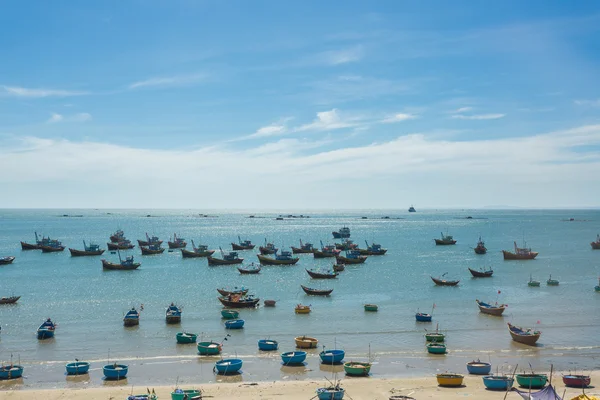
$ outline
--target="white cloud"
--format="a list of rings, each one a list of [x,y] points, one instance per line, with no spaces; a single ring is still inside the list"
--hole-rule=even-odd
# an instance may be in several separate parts
[[[471,107],[461,107],[454,111],[454,113],[460,113],[472,111],[474,109]]]
[[[145,80],[132,83],[127,87],[130,89],[134,89],[148,87],[157,87],[180,86],[195,84],[206,80],[207,75],[203,73],[196,74],[186,75],[182,75],[167,77],[158,77],[152,78]]]
[[[459,114],[453,115],[450,117],[454,119],[471,120],[488,120],[499,119],[505,117],[505,114],[497,113],[490,113],[492,114],[465,115]]]
[[[62,121],[64,119],[63,115],[55,113],[52,113],[51,117],[47,120],[47,123],[54,123]]]
[[[395,123],[418,118],[418,116],[414,114],[404,113],[398,113],[386,118],[381,121],[383,123]]]
[[[21,97],[37,98],[50,97],[63,97],[85,95],[90,93],[81,91],[72,91],[55,89],[51,89],[35,88],[37,89],[18,87],[10,86],[6,86],[2,85],[1,87],[6,95]]]
[[[92,116],[88,113],[79,113],[67,116],[60,114],[56,113],[52,113],[51,117],[47,121],[47,123],[68,122],[83,122],[91,120]]]
[[[326,65],[333,66],[355,62],[360,61],[364,56],[365,52],[363,46],[356,46],[338,50],[331,50],[318,53],[307,58],[300,62],[300,65]]]
[[[597,100],[576,100],[573,102],[577,105],[583,106],[600,107],[600,99],[595,99]]]
[[[357,117],[349,117],[342,115],[337,109],[333,109],[328,111],[317,112],[317,118],[312,122],[308,124],[302,125],[293,130],[297,132],[308,131],[327,131],[353,127],[360,125],[361,119]]]

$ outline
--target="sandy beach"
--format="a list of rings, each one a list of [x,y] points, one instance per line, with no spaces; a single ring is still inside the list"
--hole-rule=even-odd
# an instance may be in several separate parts
[[[387,400],[393,395],[406,395],[419,399],[442,399],[449,400],[469,398],[474,399],[504,399],[505,392],[494,392],[485,390],[480,376],[465,376],[464,386],[459,388],[445,388],[437,386],[435,375],[430,377],[383,379],[364,378],[342,379],[342,385],[346,390],[346,399]],[[326,380],[309,380],[305,381],[287,381],[243,383],[225,383],[182,386],[182,389],[202,388],[204,398],[252,400],[257,399],[288,399],[292,400],[309,399],[313,397],[317,388],[326,385]],[[125,399],[132,393],[146,393],[146,387],[132,387],[123,382],[123,386],[82,389],[15,390],[1,391],[0,395],[1,399],[20,400],[38,399],[55,400],[85,399],[90,400]],[[171,386],[153,387],[159,399],[170,399]],[[557,392],[562,397],[565,390],[560,375],[554,374],[553,381]],[[567,388],[563,399],[569,399],[581,393],[579,389]],[[592,387],[586,390],[587,395],[600,395],[600,389]],[[600,373],[592,373],[592,384],[600,378]],[[506,399],[520,399],[516,393],[509,393]]]

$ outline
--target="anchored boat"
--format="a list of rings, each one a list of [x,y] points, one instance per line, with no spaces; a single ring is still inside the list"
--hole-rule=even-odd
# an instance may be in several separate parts
[[[244,296],[244,297],[237,295],[232,295],[230,296],[218,297],[219,301],[226,307],[233,308],[254,308],[259,304],[260,299],[253,296]]]
[[[223,257],[221,259],[210,256],[211,255],[207,256],[208,265],[212,266],[213,265],[228,265],[241,264],[244,259],[238,257],[238,252],[232,251],[227,254],[226,255],[220,247],[219,248]]]
[[[162,254],[165,250],[165,248],[163,248],[159,245],[153,244],[152,245],[144,246],[140,246],[142,256],[143,255],[151,255]]]
[[[296,347],[299,348],[317,348],[318,342],[319,341],[315,338],[304,336],[300,336],[295,338]]]
[[[11,264],[15,259],[15,257],[13,256],[6,256],[4,257],[0,257],[0,265],[4,265]]]
[[[56,326],[56,324],[49,318],[47,318],[39,327],[37,330],[37,338],[40,340],[46,339],[54,337]]]
[[[187,246],[187,242],[183,238],[179,237],[178,238],[176,233],[174,233],[172,240],[173,241],[168,241],[168,245],[169,249],[179,249],[184,248]]]
[[[332,279],[337,278],[338,274],[337,272],[333,271],[328,271],[320,272],[313,270],[306,269],[306,272],[314,279]]]
[[[67,375],[78,375],[87,374],[89,370],[90,366],[89,362],[78,361],[66,364],[66,371]]]
[[[314,248],[313,244],[309,243],[304,243],[304,245],[301,239],[300,241],[300,247],[291,247],[293,253],[296,254],[304,254],[313,253],[315,249]]]
[[[333,289],[316,289],[307,287],[303,285],[301,285],[301,287],[306,294],[311,295],[324,296],[328,296],[332,293]]]
[[[325,246],[321,240],[320,242],[321,246],[321,250],[314,249],[313,254],[314,258],[332,258],[337,256],[340,252],[340,250],[336,249],[334,245],[329,245]]]
[[[480,236],[476,247],[474,248],[474,252],[477,254],[486,254],[487,250],[487,249],[484,242]]]
[[[332,349],[334,350],[324,350],[319,353],[319,355],[323,364],[332,365],[341,364],[345,356],[345,350]]]
[[[205,257],[212,256],[213,253],[214,255],[215,250],[209,250],[207,245],[200,245],[196,247],[194,240],[191,240],[193,251],[190,251],[182,248],[181,251],[183,259],[184,258],[190,258]]]
[[[176,337],[177,343],[181,344],[185,344],[196,343],[197,338],[197,334],[185,332],[180,332],[176,334]]]
[[[483,379],[484,386],[489,390],[506,391],[513,387],[514,379],[508,376],[484,376]]]
[[[258,346],[259,350],[264,351],[274,351],[278,349],[278,342],[274,340],[264,339],[260,339],[262,340],[258,340]]]
[[[224,360],[217,361],[215,365],[216,373],[224,375],[238,373],[242,366],[243,361],[240,359],[222,359]]]
[[[0,298],[0,304],[13,304],[15,303],[19,300],[21,296],[12,296],[8,297],[4,297]]]
[[[169,307],[167,308],[166,313],[166,323],[169,324],[173,324],[180,323],[181,321],[182,311],[181,307],[176,306],[174,303],[171,303]]]
[[[138,311],[137,311],[135,307],[131,307],[133,308],[127,312],[123,319],[123,323],[125,327],[139,325],[139,321],[140,315]]]
[[[600,249],[600,234],[598,234],[596,240],[596,241],[590,243],[593,250],[594,249]]]
[[[534,252],[529,248],[526,247],[526,243],[524,241],[522,249],[521,247],[520,249],[514,241],[514,253],[506,250],[502,250],[503,254],[504,260],[530,260],[535,259],[539,252]]]
[[[352,361],[344,363],[344,370],[346,374],[350,376],[368,376],[372,365],[370,362],[359,362]]]
[[[281,354],[282,361],[284,365],[296,365],[303,364],[306,358],[307,354],[305,351],[294,351],[290,352],[286,352]]]
[[[311,307],[312,306],[308,305],[297,304],[295,307],[295,313],[298,314],[309,314],[311,311]]]
[[[264,255],[268,255],[275,254],[277,253],[279,249],[275,247],[276,246],[272,243],[268,243],[266,237],[265,240],[265,244],[264,246],[260,246],[259,249],[260,254]]]
[[[351,236],[350,229],[350,228],[344,226],[337,231],[332,232],[333,238],[338,239],[344,238],[348,238]]]
[[[104,249],[100,249],[99,245],[90,242],[89,247],[86,243],[84,239],[83,243],[84,247],[84,250],[80,250],[69,248],[69,249],[71,256],[75,257],[80,256],[92,256],[101,255],[103,254],[105,250]]]
[[[237,268],[241,275],[242,274],[256,274],[260,273],[261,269],[261,267],[262,266],[251,263],[250,266],[249,266],[245,268],[241,267],[237,267]]]
[[[456,286],[461,281],[457,280],[449,280],[441,279],[448,273],[444,273],[440,278],[435,278],[431,276],[431,278],[437,286]]]
[[[138,268],[142,264],[134,262],[134,256],[129,256],[124,260],[121,259],[120,252],[118,253],[119,259],[119,264],[112,263],[104,259],[101,260],[103,268],[109,270],[133,270]]]
[[[494,271],[490,268],[489,270],[481,270],[479,271],[468,268],[473,277],[492,277]]]
[[[441,239],[434,239],[436,245],[454,245],[456,244],[456,240],[453,239],[453,236],[446,234],[445,236],[442,231],[441,235]]]
[[[506,304],[499,304],[493,305],[477,300],[476,301],[476,302],[480,310],[480,312],[496,316],[501,316],[507,306]]]
[[[361,254],[360,250],[350,250],[345,252],[345,256],[340,255],[336,255],[336,262],[339,264],[361,264],[365,262],[367,258],[367,256]]]
[[[115,364],[105,365],[103,368],[103,372],[106,380],[118,380],[126,378],[128,371],[128,365],[113,363]]]
[[[146,246],[155,245],[159,246],[164,242],[158,238],[158,237],[154,235],[150,238],[147,232],[146,235],[146,240],[137,240],[140,247],[141,246]]]
[[[12,364],[6,365],[1,365],[0,368],[0,380],[7,380],[21,378],[24,370],[24,367],[20,365],[16,365],[11,363]]]
[[[480,375],[488,375],[490,372],[492,367],[490,363],[482,362],[479,360],[475,361],[472,361],[467,363],[467,369],[469,373],[469,374]]]
[[[238,243],[237,244],[233,242],[231,243],[233,251],[234,250],[250,250],[254,249],[255,245],[251,243],[251,241],[250,240],[246,240],[242,241],[239,235],[238,238]]]
[[[261,254],[257,254],[260,264],[265,265],[294,265],[299,261],[299,257],[293,257],[291,251],[281,251],[273,257],[265,256]]]
[[[524,344],[534,346],[542,334],[540,331],[529,329],[524,329],[520,327],[508,323],[508,329],[511,336],[514,341]]]

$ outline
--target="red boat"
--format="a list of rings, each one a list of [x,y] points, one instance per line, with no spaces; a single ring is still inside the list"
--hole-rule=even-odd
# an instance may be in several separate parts
[[[487,249],[483,240],[479,236],[479,240],[476,247],[474,249],[475,253],[478,254],[486,254],[487,250]]]
[[[502,250],[503,254],[504,260],[530,260],[534,259],[540,253],[531,251],[531,248],[525,247],[525,242],[523,248],[518,248],[516,242],[514,242],[514,253],[506,250]]]
[[[592,249],[600,249],[600,233],[597,237],[595,242],[590,242]]]
[[[589,386],[591,382],[591,377],[586,375],[572,375],[568,374],[570,375],[564,375],[562,379],[563,379],[563,383],[568,387],[581,388],[585,388]]]

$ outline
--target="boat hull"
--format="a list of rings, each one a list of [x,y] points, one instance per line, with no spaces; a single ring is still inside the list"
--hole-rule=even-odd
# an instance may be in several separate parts
[[[493,274],[493,270],[485,271],[477,271],[470,268],[468,268],[473,277],[492,277]]]
[[[293,255],[294,254],[309,254],[314,252],[314,249],[305,249],[293,247],[291,247]]]
[[[306,271],[312,279],[333,279],[337,278],[338,274],[338,273],[334,271],[333,273],[320,273],[316,272],[306,269]]]
[[[431,343],[427,345],[427,349],[428,353],[433,354],[446,354],[447,350],[446,346],[444,345],[440,345],[434,342]]]
[[[197,338],[196,334],[181,332],[180,332],[176,334],[176,337],[177,343],[181,344],[185,344],[196,343]]]
[[[451,281],[439,279],[432,277],[431,278],[436,285],[441,286],[456,286],[461,281]]]
[[[469,373],[469,374],[478,375],[487,375],[490,373],[491,369],[491,365],[490,363],[480,362],[471,362],[467,363],[467,369]]]
[[[181,242],[172,242],[168,241],[168,248],[171,249],[181,249],[186,247],[188,243],[184,242],[180,243]]]
[[[455,240],[448,240],[434,239],[436,245],[455,245],[457,241]]]
[[[128,371],[128,365],[122,365],[114,364],[112,365],[107,365],[103,367],[103,372],[106,380],[118,380],[126,378]]]
[[[328,388],[321,388],[317,389],[317,396],[319,400],[342,400],[344,397],[345,391],[343,388],[337,387],[332,387]]]
[[[537,252],[532,252],[527,255],[522,255],[513,253],[509,251],[503,250],[502,249],[503,255],[503,259],[506,260],[532,260],[536,258],[539,253]]]
[[[322,351],[319,355],[323,364],[333,365],[342,363],[343,360],[345,356],[345,351],[341,350],[325,350],[327,351]]]
[[[501,316],[505,310],[505,305],[503,305],[496,307],[490,306],[489,304],[481,302],[477,300],[476,301],[476,302],[480,311],[480,312],[491,315],[496,316]]]
[[[310,288],[303,285],[301,285],[302,288],[305,293],[309,295],[325,296],[329,296],[333,291],[333,289],[330,289],[322,290]]]
[[[203,355],[218,355],[221,353],[222,349],[222,345],[218,343],[214,342],[199,342],[197,346],[198,354]]]
[[[22,250],[36,250],[40,249],[40,246],[37,244],[32,244],[20,241],[22,242],[20,242]]]
[[[365,304],[364,306],[364,310],[370,312],[377,312],[378,310],[378,306],[374,304]]]
[[[307,353],[303,351],[295,351],[291,352],[282,353],[281,358],[284,365],[296,365],[304,363],[306,359]]]
[[[593,249],[595,250],[600,249],[600,242],[591,242],[590,244],[592,248]]]
[[[249,290],[250,289],[232,290],[228,290],[220,288],[217,288],[218,293],[222,295],[223,296],[235,295],[242,296],[247,294]]]
[[[464,378],[464,376],[463,375],[455,374],[439,374],[436,376],[439,387],[440,386],[449,387],[458,387],[462,386]]]
[[[221,312],[222,318],[227,319],[237,319],[239,316],[239,312],[234,310],[222,310]]]
[[[260,300],[259,298],[255,298],[248,301],[231,301],[220,297],[218,298],[225,307],[234,308],[255,308],[258,304]]]
[[[307,337],[305,336],[301,336],[303,337],[296,337],[295,339],[295,343],[297,348],[317,348],[318,342],[319,341],[315,338]]]
[[[132,244],[127,244],[111,243],[107,243],[107,248],[110,250],[125,250],[132,249],[136,246]]]
[[[274,351],[278,349],[278,342],[273,340],[262,339],[258,341],[258,346],[259,350],[264,351]]]
[[[233,251],[234,250],[238,250],[236,251],[243,250],[251,250],[255,248],[255,246],[254,244],[246,246],[247,245],[242,245],[234,243],[231,243]]]
[[[167,316],[166,317],[166,323],[169,324],[177,324],[181,322],[181,315],[169,315]]]
[[[591,383],[591,378],[590,376],[582,375],[566,375],[562,377],[563,382],[567,387],[580,388],[584,388],[588,387]]]
[[[332,252],[325,252],[318,250],[314,250],[313,253],[314,258],[331,258],[336,257],[337,254],[339,254],[339,251],[338,253]]]
[[[140,247],[141,251],[141,254],[144,255],[153,255],[162,254],[165,250],[165,248],[153,249],[151,249],[147,247],[142,246]]]
[[[123,325],[126,327],[134,326],[139,325],[139,317],[137,318],[124,318],[123,321]]]
[[[486,376],[482,378],[485,387],[490,390],[506,391],[512,387],[515,379],[505,376]]]
[[[366,261],[367,257],[368,256],[359,256],[356,258],[350,258],[338,255],[337,257],[336,255],[336,262],[339,264],[362,264]]]
[[[0,258],[0,265],[7,265],[12,263],[15,259],[15,257],[13,256],[10,256],[6,257]]]
[[[441,333],[437,333],[433,332],[431,333],[426,333],[425,335],[426,341],[431,342],[435,342],[440,343],[445,341],[445,335]]]
[[[70,253],[72,257],[89,256],[96,256],[101,255],[106,251],[103,249],[95,251],[90,251],[80,250],[69,248]]]
[[[9,297],[4,297],[0,298],[0,304],[13,304],[17,302],[20,298],[22,296],[13,296]]]
[[[111,263],[105,260],[102,260],[102,265],[104,269],[111,270],[134,270],[138,268],[141,264],[142,263],[134,263],[130,265],[126,265],[118,264]]]
[[[260,267],[254,268],[246,269],[239,267],[237,268],[241,275],[242,274],[259,274],[261,270],[261,268]]]
[[[41,249],[43,253],[47,253],[60,252],[64,251],[65,247],[63,246],[40,246],[40,250]]]
[[[66,371],[67,375],[78,375],[87,374],[89,370],[90,366],[90,363],[86,362],[73,362],[75,363],[70,363],[66,364]]]
[[[208,264],[209,265],[230,265],[241,264],[244,260],[243,258],[239,258],[228,260],[223,259],[215,258],[211,256],[207,256]]]
[[[181,249],[182,257],[185,258],[195,258],[212,256],[214,254],[215,250],[200,251],[191,251],[183,249]]]
[[[194,400],[198,399],[199,400],[202,398],[201,392],[200,390],[192,389],[180,390],[180,389],[173,392],[171,392],[171,400]]]
[[[54,337],[55,333],[54,329],[50,329],[42,328],[37,330],[37,337],[39,340],[43,340],[47,339],[52,338]]]
[[[257,255],[261,265],[292,265],[296,264],[299,260],[299,258],[295,258],[282,260],[279,260],[275,258],[263,256],[262,254]]]
[[[517,374],[516,377],[518,383],[521,387],[525,388],[538,389],[543,388],[546,384],[548,379],[547,375],[541,374]]]
[[[18,365],[8,365],[0,367],[0,380],[7,380],[21,378],[23,373],[24,368],[22,366]]]
[[[244,326],[245,321],[240,319],[235,319],[233,320],[229,320],[225,321],[225,328],[228,329],[242,329]]]
[[[508,323],[508,329],[513,341],[527,345],[534,346],[541,336],[541,332],[529,334],[521,334],[518,330],[519,328],[512,325],[512,324]],[[514,331],[516,327],[517,331]]]
[[[222,359],[224,360],[216,361],[215,368],[218,374],[224,374],[222,375],[238,373],[242,367],[243,363],[241,359]]]
[[[270,247],[266,247],[260,246],[259,249],[259,251],[261,255],[270,255],[274,254],[278,252],[278,249]]]
[[[421,322],[431,322],[432,320],[432,316],[429,314],[428,314],[419,313],[415,314],[416,321]]]
[[[344,364],[344,370],[346,375],[353,376],[368,376],[370,372],[371,367],[371,363],[355,362],[348,362]]]

